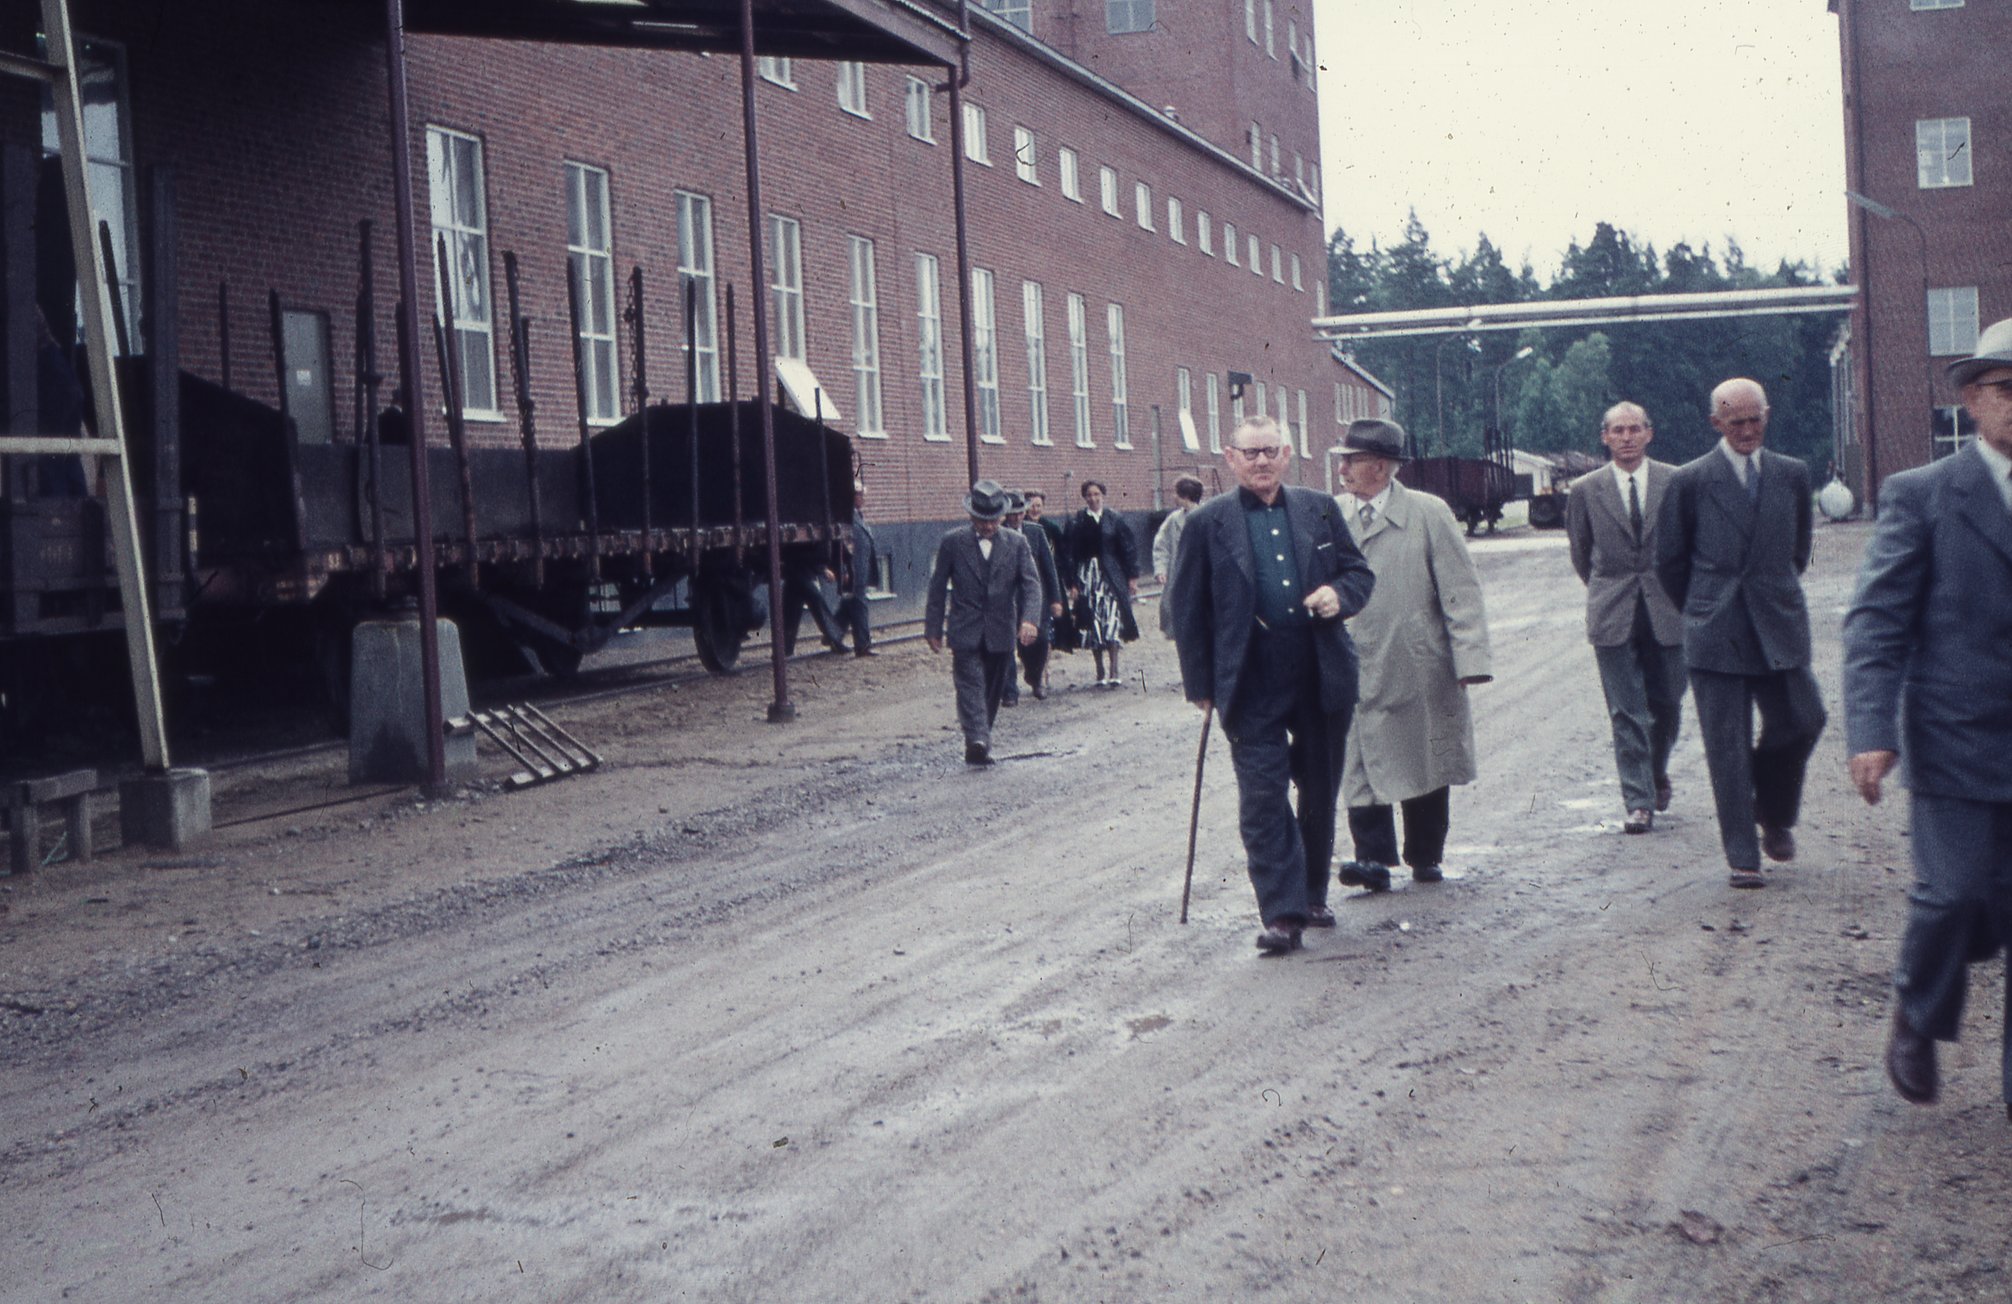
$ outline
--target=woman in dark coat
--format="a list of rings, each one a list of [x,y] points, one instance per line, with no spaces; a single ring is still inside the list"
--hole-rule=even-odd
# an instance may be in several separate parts
[[[1080,486],[1085,505],[1071,520],[1065,532],[1065,575],[1075,605],[1083,645],[1093,651],[1100,687],[1121,686],[1117,657],[1120,643],[1136,640],[1138,632],[1131,608],[1140,571],[1137,546],[1131,530],[1118,513],[1105,507],[1106,487],[1093,478]]]

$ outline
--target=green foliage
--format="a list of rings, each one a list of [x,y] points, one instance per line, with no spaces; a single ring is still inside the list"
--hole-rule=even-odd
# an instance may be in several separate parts
[[[1585,328],[1479,332],[1470,337],[1422,336],[1364,342],[1354,348],[1357,359],[1396,391],[1396,413],[1424,452],[1478,455],[1491,428],[1502,427],[1516,446],[1537,451],[1599,451],[1598,425],[1605,408],[1624,399],[1642,404],[1658,427],[1654,456],[1678,463],[1703,453],[1718,438],[1706,419],[1710,390],[1723,379],[1744,374],[1762,382],[1771,397],[1770,448],[1810,460],[1813,474],[1822,471],[1831,446],[1828,352],[1836,321],[1827,314],[1616,324]],[[1736,241],[1719,254],[1681,241],[1662,254],[1603,221],[1583,247],[1574,241],[1548,286],[1526,264],[1513,271],[1484,233],[1471,252],[1452,259],[1439,255],[1414,212],[1398,245],[1360,250],[1346,233],[1336,229],[1329,244],[1329,302],[1334,313],[1816,284],[1819,276],[1808,264],[1784,261],[1770,274],[1752,268]]]

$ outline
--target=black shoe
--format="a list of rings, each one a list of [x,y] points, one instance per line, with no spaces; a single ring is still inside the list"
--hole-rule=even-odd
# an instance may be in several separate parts
[[[1673,788],[1667,775],[1655,778],[1656,795],[1655,800],[1655,809],[1658,813],[1667,811],[1673,799]]]
[[[1436,864],[1421,866],[1412,866],[1411,871],[1411,876],[1414,882],[1424,884],[1434,884],[1442,882],[1444,877],[1442,867]]]
[[[1256,945],[1259,950],[1270,956],[1282,955],[1301,948],[1301,927],[1282,923],[1268,926],[1256,936]]]
[[[1314,928],[1331,929],[1337,927],[1337,918],[1331,909],[1324,905],[1310,906],[1306,921],[1306,927]]]
[[[1798,853],[1793,831],[1785,827],[1762,826],[1759,844],[1763,852],[1769,859],[1779,863],[1792,861]]]
[[[1019,698],[1017,694],[1007,696],[1002,696],[1000,703],[1001,707],[1006,708],[1018,707],[1019,702]]]
[[[1373,894],[1390,891],[1391,877],[1388,867],[1375,862],[1351,861],[1342,862],[1338,874],[1339,881],[1345,886],[1365,888]]]
[[[1939,1084],[1934,1040],[1916,1032],[1907,1022],[1897,1004],[1885,1056],[1885,1065],[1890,1079],[1898,1093],[1906,1100],[1919,1104],[1933,1104],[1937,1098]]]
[[[860,648],[854,650],[854,656],[860,658],[865,658],[876,657],[881,654],[877,650],[870,648]]]
[[[995,764],[989,754],[989,747],[986,743],[974,742],[967,742],[965,757],[966,764],[972,766],[989,766]]]
[[[1045,685],[1037,685],[1032,688],[1032,696],[1037,700],[1045,700],[1048,695]]]

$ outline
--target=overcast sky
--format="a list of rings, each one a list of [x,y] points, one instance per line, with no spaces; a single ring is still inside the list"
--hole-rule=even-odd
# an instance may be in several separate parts
[[[1587,242],[1597,221],[1606,220],[1663,250],[1682,239],[1723,252],[1728,234],[1737,237],[1750,264],[1771,269],[1783,255],[1835,268],[1847,259],[1838,20],[1815,0],[1313,0],[1320,64],[1324,201],[1328,226],[1346,229],[1360,246],[1399,239],[1408,209],[1415,208],[1438,251],[1451,256],[1485,232],[1513,267],[1526,259],[1548,280],[1570,241]]]

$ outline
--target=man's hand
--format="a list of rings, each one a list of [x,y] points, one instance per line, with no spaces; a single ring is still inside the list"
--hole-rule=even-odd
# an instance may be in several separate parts
[[[1851,780],[1861,796],[1868,804],[1875,805],[1881,800],[1882,781],[1898,761],[1898,753],[1888,750],[1878,750],[1851,755],[1848,764]]]
[[[1128,588],[1130,596],[1136,597],[1138,592],[1138,581],[1136,578],[1128,579]]]
[[[1209,699],[1201,699],[1193,704],[1206,715],[1212,710],[1213,702]]]
[[[926,641],[927,645],[933,653],[940,653],[942,650],[942,641],[941,637],[926,637]]]
[[[1039,629],[1034,623],[1023,621],[1019,627],[1018,639],[1021,646],[1031,646],[1039,637]]]
[[[1303,597],[1303,604],[1312,616],[1318,618],[1334,618],[1340,615],[1340,599],[1335,589],[1330,585],[1323,585]]]

